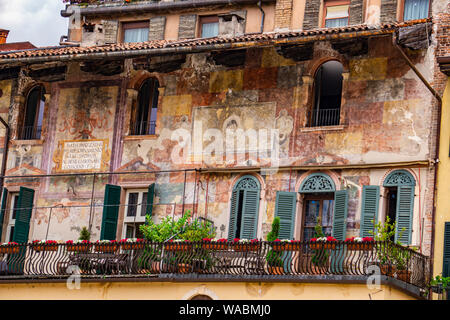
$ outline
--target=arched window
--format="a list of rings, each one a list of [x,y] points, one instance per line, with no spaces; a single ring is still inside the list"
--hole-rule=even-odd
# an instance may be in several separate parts
[[[389,217],[390,222],[396,222],[396,230],[395,237],[391,240],[400,242],[406,245],[411,243],[412,226],[414,203],[414,191],[416,182],[413,176],[407,170],[397,170],[390,173],[385,179],[383,185],[387,190],[387,195],[386,197],[387,201],[385,215],[386,219]]]
[[[343,67],[341,63],[337,61],[329,61],[322,64],[318,69],[315,75],[314,82],[314,103],[310,117],[310,127],[319,126],[326,126],[339,125],[340,119],[340,113],[342,90],[342,79]]]
[[[43,86],[36,86],[31,89],[27,96],[22,125],[19,129],[18,138],[24,140],[40,139],[41,137],[42,126],[45,104],[45,90]]]
[[[131,135],[151,135],[155,134],[157,114],[158,99],[159,93],[158,89],[159,87],[159,83],[157,79],[153,78],[149,78],[143,82],[139,90],[138,99],[138,104],[136,109],[132,118],[131,129]]]
[[[260,183],[256,178],[250,175],[247,175],[240,178],[236,183],[232,191],[230,215],[229,225],[228,240],[231,241],[235,238],[246,239],[252,239],[256,238],[256,234],[257,228],[259,207],[260,193]]]

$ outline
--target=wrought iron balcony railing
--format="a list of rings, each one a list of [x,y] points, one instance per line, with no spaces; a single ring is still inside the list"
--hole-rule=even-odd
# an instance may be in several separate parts
[[[385,242],[376,242],[360,244],[341,242],[330,243],[298,242],[291,243],[277,242],[263,242],[244,244],[228,242],[218,243],[202,242],[180,243],[176,242],[158,243],[144,241],[135,243],[94,244],[23,244],[7,246],[0,246],[0,279],[22,278],[63,277],[71,275],[75,270],[79,270],[81,276],[92,277],[100,277],[107,275],[120,277],[133,276],[162,276],[166,274],[189,276],[195,274],[207,275],[219,277],[226,275],[244,278],[250,276],[295,277],[307,275],[343,275],[370,276],[376,267],[381,275],[392,277],[420,288],[426,288],[430,280],[429,259],[425,256],[408,248]]]

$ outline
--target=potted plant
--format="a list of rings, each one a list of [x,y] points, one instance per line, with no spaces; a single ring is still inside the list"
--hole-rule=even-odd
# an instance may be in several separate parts
[[[429,286],[434,293],[441,294],[445,293],[449,288],[450,290],[450,277],[443,277],[439,275],[438,275],[431,279]]]
[[[266,236],[267,241],[273,243],[271,244],[272,248],[268,252],[266,256],[266,261],[268,265],[268,270],[270,274],[280,275],[284,274],[283,261],[281,257],[283,253],[279,250],[273,249],[279,245],[280,240],[278,239],[280,226],[280,217],[275,217],[272,223],[271,230]]]
[[[372,251],[374,246],[374,239],[371,237],[362,237],[364,238],[358,237],[350,237],[352,238],[348,238],[344,241],[346,245],[348,250],[349,250]]]
[[[205,238],[203,239],[202,240],[202,248],[206,250],[228,250],[227,239],[222,238],[217,240],[209,238]]]
[[[53,240],[35,240],[32,243],[32,249],[38,252],[43,251],[57,251],[58,249],[58,245],[57,241]]]
[[[9,254],[18,253],[20,248],[16,242],[7,242],[9,243],[4,243],[0,245],[0,254]]]
[[[89,251],[91,246],[91,242],[88,240],[78,240],[72,241],[74,240],[68,240],[67,242],[66,240],[66,245],[67,251],[72,252],[87,252]]]
[[[97,240],[97,242],[95,244],[95,251],[99,252],[108,253],[114,253],[118,251],[119,247],[119,246],[116,240]]]
[[[119,243],[122,248],[122,249],[126,250],[143,249],[144,247],[144,240],[139,238],[126,238],[120,240]]]
[[[393,246],[391,253],[393,257],[393,261],[396,268],[396,272],[397,278],[398,279],[405,282],[410,282],[411,275],[411,271],[409,269],[409,264],[411,257],[412,253],[409,248],[405,248],[397,246]]]
[[[310,241],[310,248],[315,250],[328,249],[335,249],[337,241],[334,237],[330,236],[327,237],[323,236],[325,237],[312,238]]]
[[[276,239],[274,241],[273,247],[272,245],[274,251],[295,251],[300,249],[300,240]]]
[[[235,238],[233,241],[233,250],[236,251],[242,252],[253,251],[258,251],[261,246],[260,241],[257,239],[250,239],[252,240]]]
[[[192,242],[188,240],[176,239],[174,240],[170,240],[166,243],[164,245],[164,249],[167,251],[191,251],[193,247],[193,246]]]
[[[329,252],[323,244],[327,239],[323,232],[322,226],[318,224],[315,227],[315,237],[311,241],[309,245],[310,248],[313,249],[313,253],[311,259],[313,266],[312,272],[318,274],[324,274],[326,269],[328,265]]]

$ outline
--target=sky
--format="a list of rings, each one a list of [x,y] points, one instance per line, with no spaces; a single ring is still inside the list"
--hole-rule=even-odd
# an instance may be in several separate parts
[[[43,46],[52,46],[59,45],[60,37],[67,34],[68,18],[61,18],[60,11],[66,7],[62,0],[0,0],[0,29],[6,29],[10,31],[7,41],[8,43],[15,42],[23,42],[28,41],[38,47]]]

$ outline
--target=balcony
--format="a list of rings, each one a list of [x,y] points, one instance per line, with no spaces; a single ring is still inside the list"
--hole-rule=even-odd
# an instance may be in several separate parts
[[[134,243],[88,244],[68,244],[64,243],[46,244],[25,244],[0,246],[0,282],[17,280],[24,281],[48,279],[66,279],[73,274],[80,274],[81,278],[99,279],[123,278],[144,278],[162,281],[166,279],[181,279],[185,281],[272,281],[295,282],[347,282],[367,283],[368,277],[374,273],[386,281],[417,295],[424,295],[430,281],[429,258],[408,248],[386,242],[375,242],[362,244],[341,242],[319,244],[311,242],[262,242],[245,244],[228,242],[217,243],[205,242],[177,242],[155,243],[143,241]]]

